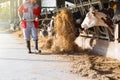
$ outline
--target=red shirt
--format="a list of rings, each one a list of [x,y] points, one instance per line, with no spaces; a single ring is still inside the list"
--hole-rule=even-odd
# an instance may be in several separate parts
[[[40,11],[41,13],[40,8],[36,3],[34,5],[32,4],[28,1],[24,2],[26,3],[21,4],[19,8],[18,7],[18,12],[23,13],[23,18],[27,20],[28,18],[28,20],[30,19],[34,19],[36,18],[32,17],[35,16],[38,17],[40,16]],[[27,24],[26,26],[26,21],[22,22],[23,29],[24,28],[26,28]],[[34,24],[37,29],[38,27],[38,22],[34,21]],[[32,5],[34,7],[29,7]],[[28,16],[30,15],[28,14],[32,15],[34,15],[32,16]],[[32,10],[32,14],[31,12]],[[31,10],[31,11],[30,12],[30,10]]]

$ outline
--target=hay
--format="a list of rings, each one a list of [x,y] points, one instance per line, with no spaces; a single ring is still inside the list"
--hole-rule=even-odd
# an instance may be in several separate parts
[[[72,15],[71,14],[69,10],[65,8],[63,8],[60,13],[57,14],[55,18],[55,24],[54,22],[56,34],[56,40],[55,38],[54,43],[52,49],[52,50],[56,51],[56,47],[57,48],[57,52],[59,48],[59,51],[63,51],[68,52],[75,51],[77,47],[76,46],[74,42],[76,38],[75,33],[75,28]]]
[[[13,33],[16,37],[21,38],[23,38],[23,34],[22,30],[18,30],[20,31],[17,31]]]
[[[54,30],[56,34],[56,37],[45,37],[47,38],[41,37],[39,35],[39,41],[38,39],[39,43],[38,41],[39,45],[39,48],[44,49],[44,50],[49,49],[53,51],[55,53],[57,52],[58,53],[62,51],[63,52],[71,52],[69,53],[76,51],[81,50],[74,42],[76,38],[75,33],[75,27],[74,23],[73,18],[70,11],[68,9],[64,8],[63,8],[60,13],[57,13],[56,17],[54,19]]]
[[[40,42],[39,43],[40,46],[40,43],[43,43],[41,47],[42,49],[46,50],[51,49],[51,48],[53,44],[53,38],[52,37],[44,39],[44,42]],[[42,39],[42,38],[41,37],[41,39]]]

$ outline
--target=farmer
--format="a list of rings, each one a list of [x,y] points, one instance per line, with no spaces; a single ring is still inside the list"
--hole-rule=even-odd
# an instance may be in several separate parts
[[[35,53],[39,53],[42,51],[38,49],[38,18],[40,15],[40,8],[38,4],[37,5],[36,0],[26,0],[24,3],[19,6],[18,11],[18,15],[20,20],[22,24],[22,26],[24,38],[26,40],[27,50],[28,48],[28,53],[32,53],[31,51],[30,40],[31,35],[32,36],[34,43],[34,45]]]

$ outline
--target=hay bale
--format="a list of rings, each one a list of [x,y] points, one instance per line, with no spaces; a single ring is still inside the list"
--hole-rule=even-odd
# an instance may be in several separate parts
[[[55,18],[55,22],[54,20],[55,24],[54,22],[55,28],[56,34],[57,34],[55,42],[53,45],[54,47],[51,48],[60,47],[58,48],[56,49],[60,49],[60,51],[64,51],[67,52],[65,51],[69,52],[77,50],[76,49],[76,44],[74,42],[76,38],[75,33],[75,28],[73,18],[70,11],[68,9],[64,8],[63,8],[60,13],[57,14]]]

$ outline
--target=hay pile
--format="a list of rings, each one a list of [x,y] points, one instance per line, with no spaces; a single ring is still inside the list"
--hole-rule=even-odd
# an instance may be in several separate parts
[[[97,53],[89,52],[86,51],[84,52],[80,55],[74,56],[71,57],[71,61],[73,61],[72,68],[71,72],[74,73],[79,74],[83,77],[87,77],[91,80],[95,79],[96,80],[120,80],[120,61],[110,58],[102,57],[104,56],[97,55]]]
[[[38,41],[39,45],[38,43],[40,49],[46,50],[51,49],[51,48],[53,44],[53,37],[39,37],[39,41],[38,39],[39,43]]]
[[[13,33],[16,37],[21,38],[23,38],[23,34],[22,30],[18,30],[20,31],[17,31]]]
[[[63,8],[60,13],[57,14],[55,18],[55,22],[54,22],[56,34],[56,40],[55,38],[54,43],[52,47],[52,50],[57,51],[63,51],[68,52],[75,51],[77,48],[77,46],[74,42],[76,38],[75,33],[75,28],[73,20],[73,18],[70,11],[68,9],[64,8]]]
[[[47,50],[45,49],[49,49],[56,53],[57,52],[70,52],[74,53],[72,52],[77,51],[80,49],[81,50],[74,42],[76,38],[75,34],[76,30],[75,32],[75,27],[72,15],[70,11],[68,9],[64,8],[62,9],[61,9],[60,13],[57,13],[56,17],[54,19],[54,30],[56,34],[56,35],[55,39],[54,37],[50,38],[52,37],[44,38],[39,36],[39,48]],[[19,36],[20,38],[21,36],[21,32],[17,32],[20,33]]]

